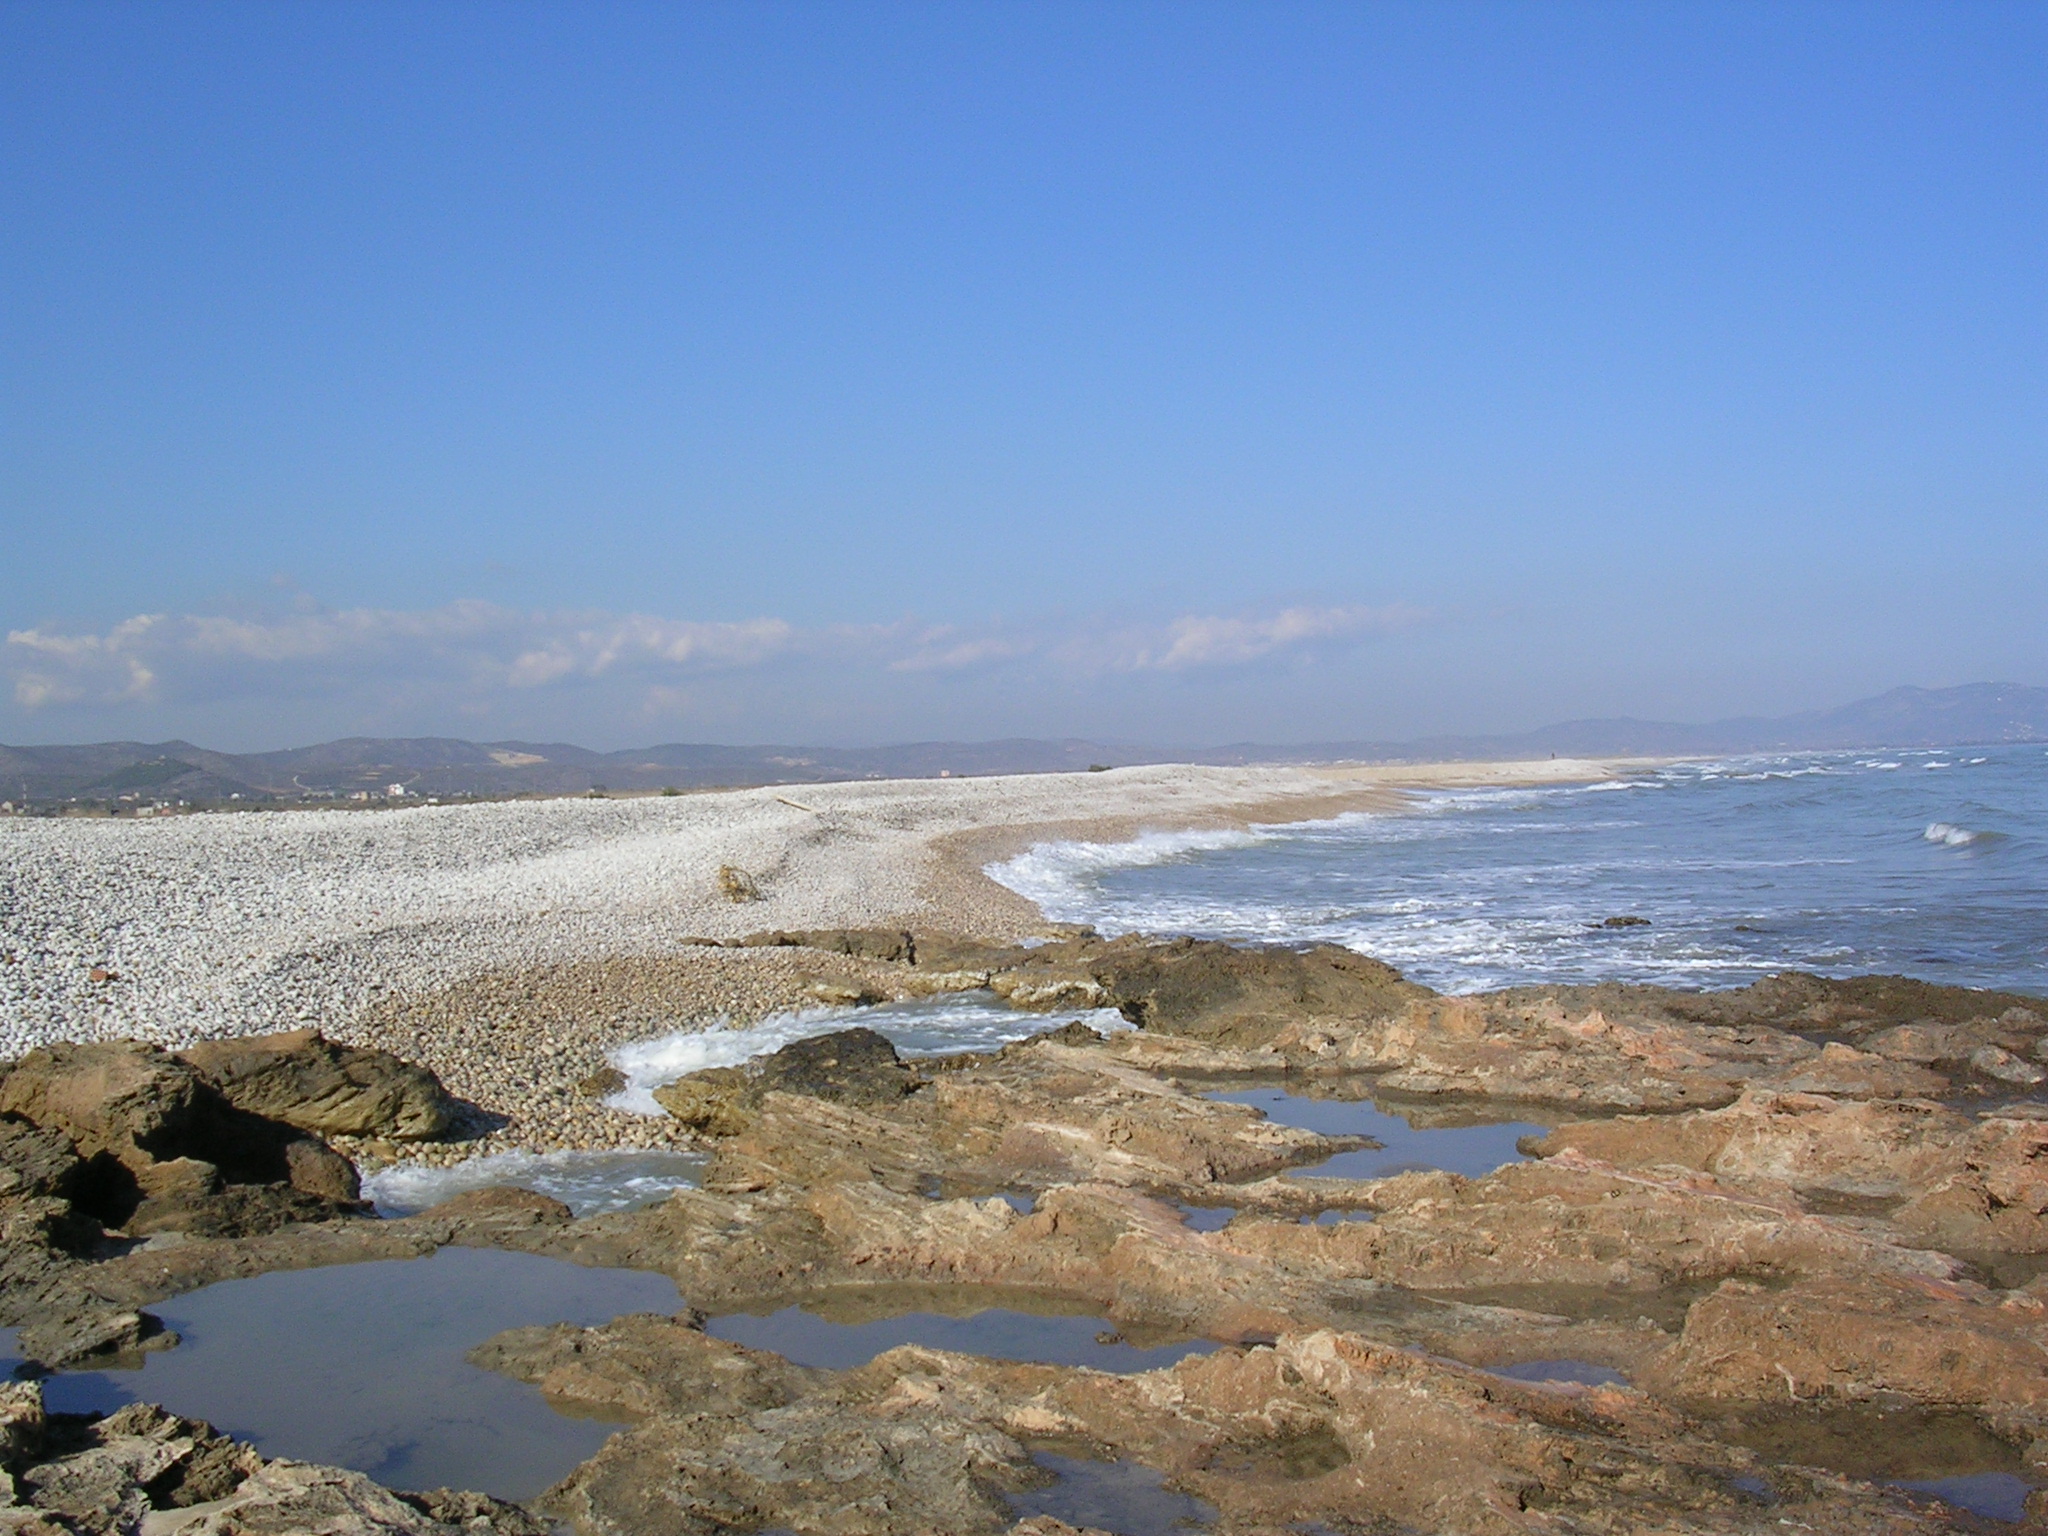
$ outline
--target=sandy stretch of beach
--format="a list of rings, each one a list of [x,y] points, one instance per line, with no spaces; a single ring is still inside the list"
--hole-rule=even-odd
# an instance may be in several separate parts
[[[610,800],[565,799],[379,811],[206,814],[154,821],[0,821],[0,1055],[55,1039],[137,1037],[166,1043],[314,1025],[336,1037],[384,1045],[434,1065],[457,1091],[524,1118],[540,1143],[585,1136],[589,1115],[567,1088],[617,1044],[706,1019],[746,1020],[813,999],[816,967],[787,952],[709,950],[686,941],[772,929],[883,925],[1010,938],[1044,930],[1037,908],[982,875],[981,865],[1051,838],[1118,840],[1141,832],[1316,819],[1349,810],[1398,810],[1403,788],[1588,780],[1637,764],[1551,760],[1536,763],[1301,767],[1149,766],[1098,773],[847,783]],[[762,899],[735,905],[719,889],[720,866],[746,870]]]

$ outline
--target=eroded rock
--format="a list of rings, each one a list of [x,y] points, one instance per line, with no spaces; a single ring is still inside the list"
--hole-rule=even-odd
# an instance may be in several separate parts
[[[322,1136],[340,1135],[406,1141],[443,1136],[454,1122],[456,1105],[431,1070],[383,1051],[346,1046],[327,1040],[317,1030],[303,1029],[278,1034],[203,1042],[180,1052],[181,1059],[201,1072],[238,1108]]]
[[[185,1419],[147,1403],[130,1404],[99,1420],[46,1414],[39,1384],[23,1382],[0,1389],[0,1458],[4,1458],[11,1507],[0,1508],[0,1529],[32,1536],[354,1536],[544,1536],[549,1526],[522,1508],[477,1494],[441,1490],[425,1495],[396,1496],[360,1472],[265,1459],[251,1447],[219,1434],[203,1421]]]

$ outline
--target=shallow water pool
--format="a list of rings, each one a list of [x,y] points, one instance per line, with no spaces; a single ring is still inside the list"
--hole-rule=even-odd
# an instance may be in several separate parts
[[[1573,1384],[1589,1386],[1627,1386],[1626,1378],[1615,1370],[1582,1360],[1570,1359],[1543,1359],[1483,1368],[1490,1374],[1507,1379],[1537,1384]]]
[[[1367,1135],[1382,1143],[1381,1148],[1341,1153],[1317,1165],[1291,1170],[1297,1174],[1370,1180],[1417,1170],[1440,1170],[1477,1178],[1509,1163],[1527,1160],[1516,1144],[1522,1137],[1547,1135],[1551,1127],[1518,1120],[1416,1126],[1409,1117],[1385,1111],[1371,1101],[1312,1098],[1272,1087],[1209,1094],[1212,1100],[1257,1106],[1274,1123],[1312,1130],[1325,1135]],[[1412,1118],[1447,1119],[1443,1110],[1410,1110]]]
[[[2027,1500],[2035,1486],[2016,1474],[2001,1472],[1982,1472],[1939,1478],[1899,1481],[1893,1485],[1913,1493],[1936,1497],[1956,1508],[1990,1519],[2017,1522],[2025,1518]]]
[[[705,1331],[714,1337],[776,1353],[800,1365],[849,1370],[898,1345],[913,1344],[994,1359],[1090,1367],[1107,1372],[1131,1373],[1169,1366],[1188,1355],[1208,1353],[1219,1347],[1213,1341],[1192,1339],[1146,1345],[1129,1342],[1097,1310],[1061,1299],[1004,1287],[950,1286],[852,1288],[763,1314],[735,1313],[710,1319]]]
[[[508,1499],[529,1499],[597,1451],[615,1426],[554,1413],[536,1387],[470,1365],[464,1352],[506,1328],[558,1322],[594,1325],[631,1312],[676,1312],[683,1304],[672,1281],[658,1274],[590,1268],[531,1255],[451,1247],[427,1257],[275,1273],[213,1285],[149,1309],[182,1337],[173,1349],[146,1355],[141,1369],[62,1373],[44,1381],[46,1403],[56,1412],[107,1412],[136,1400],[153,1402],[253,1443],[265,1454],[353,1468],[400,1489],[470,1488]]]
[[[1202,1500],[1164,1488],[1161,1474],[1138,1463],[1093,1461],[1040,1451],[1032,1459],[1055,1479],[1046,1486],[1008,1496],[1014,1512],[1021,1517],[1045,1515],[1060,1519],[1072,1526],[1110,1531],[1117,1536],[1180,1536],[1212,1526],[1219,1512]]]

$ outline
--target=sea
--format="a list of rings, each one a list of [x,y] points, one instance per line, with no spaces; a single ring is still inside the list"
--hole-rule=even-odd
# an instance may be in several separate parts
[[[1518,985],[1632,981],[1695,989],[1736,987],[1787,969],[1828,975],[1897,974],[1948,984],[2048,995],[2048,746],[2036,743],[1962,749],[1785,753],[1677,763],[1578,784],[1412,792],[1402,810],[1235,831],[1151,832],[1121,843],[1049,842],[987,869],[993,878],[1037,902],[1049,917],[1116,933],[1183,934],[1251,942],[1333,942],[1392,963],[1411,979],[1454,994]]]

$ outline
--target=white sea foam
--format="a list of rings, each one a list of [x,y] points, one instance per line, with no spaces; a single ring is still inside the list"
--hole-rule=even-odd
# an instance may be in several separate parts
[[[1923,834],[1924,839],[1929,842],[1954,847],[1965,846],[1978,841],[1985,835],[1978,831],[1943,821],[1929,823]]]
[[[1076,914],[1092,909],[1093,880],[1106,872],[1160,866],[1204,853],[1255,846],[1273,836],[1266,830],[1213,829],[1204,831],[1146,832],[1129,841],[1109,843],[1063,840],[1037,844],[1011,859],[985,866],[984,874],[1035,903],[1054,921],[1085,921]]]
[[[474,1159],[445,1168],[401,1161],[364,1179],[363,1192],[387,1218],[412,1215],[468,1191],[498,1186],[517,1186],[560,1199],[579,1216],[631,1209],[663,1199],[677,1188],[696,1187],[706,1160],[701,1155],[665,1150],[566,1152],[546,1153],[512,1152]]]
[[[683,1031],[617,1049],[609,1059],[627,1079],[627,1086],[606,1100],[611,1107],[652,1116],[665,1113],[651,1095],[654,1088],[710,1067],[736,1066],[795,1042],[852,1027],[868,1027],[886,1036],[903,1055],[912,1057],[996,1048],[1075,1019],[1104,1034],[1131,1027],[1114,1009],[1059,1010],[1049,1014],[1011,1008],[984,992],[868,1007],[822,1007],[773,1016],[752,1027]]]

